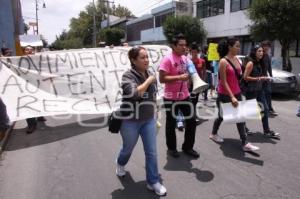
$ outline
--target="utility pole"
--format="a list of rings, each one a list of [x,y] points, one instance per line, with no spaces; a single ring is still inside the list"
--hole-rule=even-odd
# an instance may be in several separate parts
[[[107,28],[111,27],[110,26],[109,23],[110,25],[110,20],[109,13],[110,3],[114,4],[114,1],[104,0],[101,1],[107,3]]]
[[[96,47],[97,46],[96,41],[96,19],[95,14],[96,10],[94,0],[93,1],[93,46]]]
[[[39,7],[38,6],[39,0],[35,0],[35,4],[36,18],[36,34],[38,35],[39,34],[39,30],[38,17],[38,11]],[[46,8],[45,2],[43,2],[43,8]]]
[[[38,36],[39,32],[38,34],[39,30],[38,32],[39,28],[38,23],[38,0],[35,0],[36,8],[35,6],[36,16],[36,33]]]

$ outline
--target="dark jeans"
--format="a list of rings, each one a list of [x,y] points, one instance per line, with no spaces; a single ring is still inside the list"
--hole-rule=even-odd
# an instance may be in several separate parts
[[[247,100],[252,99],[256,99],[261,107],[262,111],[262,123],[264,132],[268,132],[270,130],[269,125],[268,117],[269,113],[269,109],[268,108],[266,96],[264,92],[264,90],[260,91],[254,92],[247,92],[246,91],[245,96]]]
[[[264,82],[263,87],[262,87],[265,94],[266,101],[268,106],[269,111],[274,111],[273,107],[272,106],[272,97],[271,99],[272,95],[271,82]]]
[[[214,122],[213,127],[212,134],[215,135],[216,135],[221,124],[223,120],[222,116],[221,118],[220,107],[220,103],[227,103],[231,102],[231,100],[230,96],[222,94],[218,94],[217,102],[217,106],[219,110],[218,117]],[[245,124],[244,122],[242,123],[238,123],[236,124],[240,137],[241,140],[243,145],[245,145],[247,141],[247,139],[245,129]],[[241,94],[237,94],[239,95],[235,95],[236,99],[240,101],[242,100]]]
[[[37,126],[37,118],[27,118],[26,121],[29,129],[30,128]]]
[[[196,115],[196,108],[198,101],[200,93],[194,94],[195,93],[191,93],[191,99],[194,109],[195,117]]]
[[[179,110],[180,110],[185,118],[185,129],[184,142],[182,145],[182,150],[187,151],[193,149],[195,138],[196,125],[195,116],[190,98],[180,101],[175,101],[164,99],[165,105],[164,103],[164,107],[166,110],[166,125],[165,127],[166,143],[169,150],[176,150],[177,146],[176,135],[175,127],[176,129],[176,115],[177,115]],[[186,118],[186,117],[191,115],[192,113],[192,117]],[[175,111],[173,111],[175,115],[172,114],[172,109]]]
[[[1,132],[6,131],[9,127],[9,118],[7,114],[6,106],[3,102],[1,98],[0,99],[0,130]]]

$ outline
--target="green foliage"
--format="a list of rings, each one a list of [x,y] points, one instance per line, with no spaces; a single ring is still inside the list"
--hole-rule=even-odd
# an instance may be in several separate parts
[[[81,39],[82,38],[76,37],[70,37],[66,31],[64,29],[60,36],[56,38],[56,41],[52,43],[51,48],[55,49],[55,50],[72,49],[76,49],[81,48],[83,47],[83,43]]]
[[[173,16],[168,16],[164,24],[163,25],[163,31],[169,43],[171,42],[172,38],[175,35],[180,33],[184,34],[187,40],[187,43],[190,44],[193,42],[195,42],[199,44],[203,44],[202,43],[206,37],[206,30],[205,30],[203,25],[199,20],[199,19],[191,17],[192,16],[175,16],[171,15]]]
[[[112,45],[112,44],[116,46],[121,44],[121,39],[124,38],[125,34],[125,31],[121,29],[117,28],[107,28],[100,31],[99,35],[101,39],[101,40],[106,42],[106,45]]]
[[[96,28],[96,34],[99,35],[100,28],[101,22],[106,18],[107,14],[114,15],[120,17],[129,16],[133,16],[130,10],[126,8],[119,5],[117,7],[113,6],[108,8],[106,3],[102,1],[98,0],[99,1],[95,1],[95,8],[92,3],[86,6],[85,10],[81,11],[77,18],[73,17],[70,21],[70,31],[63,31],[62,33],[56,40],[52,45],[52,47],[57,47],[60,49],[79,48],[88,47],[92,47],[93,37],[93,16],[95,10]],[[111,38],[112,41],[116,42],[114,38]]]
[[[288,49],[291,43],[295,40],[300,38],[300,0],[254,0],[249,10],[249,18],[254,22],[250,27],[250,31],[253,38],[258,41],[266,39],[273,40],[278,40],[282,46],[283,68],[287,70],[291,70],[291,66],[288,65],[289,61]]]

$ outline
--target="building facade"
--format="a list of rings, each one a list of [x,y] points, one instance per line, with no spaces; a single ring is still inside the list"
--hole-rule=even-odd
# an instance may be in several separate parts
[[[252,22],[247,16],[247,10],[251,4],[252,0],[193,0],[193,16],[198,18],[203,22],[204,26],[208,33],[207,38],[207,43],[213,42],[217,42],[226,37],[234,36],[239,38],[241,43],[241,54],[246,55],[250,52],[251,47],[254,43],[250,38],[249,26]],[[293,69],[292,73],[297,74],[298,82],[300,82],[300,76],[298,75],[300,72],[300,41],[295,41],[291,46],[290,53]],[[277,41],[272,42],[272,61],[273,67],[282,69],[281,48],[281,44]]]
[[[151,10],[151,13],[130,21],[126,22],[127,30],[127,40],[130,45],[143,44],[166,44],[166,39],[163,33],[162,27],[163,23],[169,15],[174,15],[178,16],[183,15],[188,15],[192,16],[192,0],[175,0],[158,7]]]
[[[0,0],[0,47],[7,47],[13,50],[15,55],[16,51],[16,45],[19,43],[18,38],[20,34],[24,34],[24,23],[21,10],[21,5],[20,0]]]

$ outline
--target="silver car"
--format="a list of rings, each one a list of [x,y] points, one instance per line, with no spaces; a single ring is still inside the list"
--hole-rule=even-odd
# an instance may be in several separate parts
[[[295,91],[297,84],[297,80],[295,74],[285,71],[273,68],[272,71],[273,75],[272,82],[272,93],[291,93]]]

